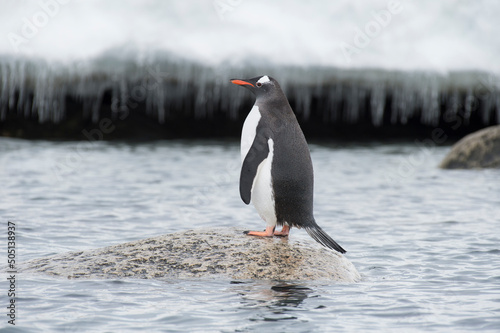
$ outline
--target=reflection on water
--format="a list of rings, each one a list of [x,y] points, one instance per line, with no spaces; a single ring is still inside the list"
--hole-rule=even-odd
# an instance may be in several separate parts
[[[301,285],[285,282],[277,282],[277,284],[269,287],[265,284],[266,288],[262,285],[256,285],[251,282],[251,288],[239,292],[245,300],[254,301],[261,303],[270,304],[278,306],[292,306],[297,307],[307,298],[309,294],[314,291],[309,288]],[[232,281],[231,284],[245,284],[245,282]]]
[[[295,285],[293,284],[281,283],[270,288],[275,292],[276,302],[276,306],[292,306],[297,307],[307,298],[309,294],[313,292],[311,289],[300,285]]]
[[[258,283],[251,281],[244,282],[240,281],[231,281],[232,286],[231,290],[241,296],[241,303],[243,308],[258,309],[255,316],[249,319],[252,320],[275,321],[297,319],[296,311],[300,308],[302,304],[314,291],[304,285],[289,282],[279,281],[262,281]]]

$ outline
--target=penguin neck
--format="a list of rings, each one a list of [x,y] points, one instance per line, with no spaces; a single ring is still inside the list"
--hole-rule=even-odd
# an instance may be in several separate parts
[[[278,112],[282,115],[288,110],[291,115],[295,115],[294,114],[288,101],[288,100],[282,91],[266,96],[261,96],[256,99],[255,103],[261,110],[264,105],[266,110],[271,113]]]

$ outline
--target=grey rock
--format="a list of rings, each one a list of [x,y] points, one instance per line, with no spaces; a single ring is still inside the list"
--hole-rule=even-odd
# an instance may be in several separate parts
[[[491,168],[500,168],[500,125],[499,125],[486,128],[473,133],[466,136],[456,143],[441,163],[439,167],[446,169],[468,169]]]
[[[342,282],[355,282],[360,280],[360,275],[354,266],[344,255],[322,247],[311,239],[310,242],[277,237],[269,238],[261,238],[243,235],[243,230],[232,228],[205,228],[169,234],[93,250],[67,253],[29,261],[20,266],[21,273],[40,273],[67,278],[113,279],[120,278],[162,279],[181,278],[210,278],[221,277],[235,279],[309,280],[332,280]]]

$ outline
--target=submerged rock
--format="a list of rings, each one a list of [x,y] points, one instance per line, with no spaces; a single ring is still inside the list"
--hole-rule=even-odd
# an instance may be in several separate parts
[[[68,278],[141,278],[145,279],[156,278],[198,278],[223,277],[237,279],[313,280],[333,280],[341,282],[355,282],[360,280],[360,276],[353,264],[344,256],[339,253],[326,249],[313,242],[305,242],[283,238],[260,238],[242,235],[243,230],[231,228],[207,228],[174,233],[88,251],[74,252],[28,261],[19,268],[24,273],[41,273]]]
[[[500,125],[499,125],[486,128],[473,133],[466,136],[456,143],[441,163],[439,167],[446,169],[463,169],[486,168],[500,168]]]

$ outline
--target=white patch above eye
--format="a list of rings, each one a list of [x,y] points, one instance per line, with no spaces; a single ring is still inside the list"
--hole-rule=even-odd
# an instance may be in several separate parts
[[[264,76],[263,76],[256,82],[259,83],[263,84],[270,81],[269,77],[266,75]]]

